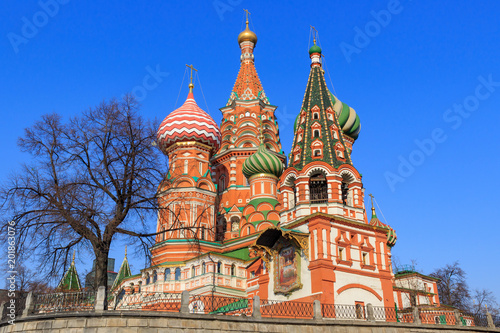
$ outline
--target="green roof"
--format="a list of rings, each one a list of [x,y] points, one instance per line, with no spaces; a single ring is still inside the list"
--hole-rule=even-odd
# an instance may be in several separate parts
[[[126,256],[125,256],[121,266],[116,277],[111,289],[113,289],[120,284],[120,282],[126,278],[132,276],[128,261]]]
[[[77,291],[81,290],[81,286],[76,268],[73,260],[70,266],[59,283],[57,289],[59,291]]]
[[[243,248],[227,252],[223,253],[222,254],[226,256],[234,258],[243,260],[244,261],[248,261],[253,259],[249,256],[249,250],[246,246],[245,248]]]

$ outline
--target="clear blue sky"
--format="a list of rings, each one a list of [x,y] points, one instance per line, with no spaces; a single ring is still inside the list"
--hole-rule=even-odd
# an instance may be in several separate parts
[[[17,150],[16,139],[44,113],[56,112],[68,117],[110,98],[130,91],[143,92],[142,111],[145,117],[162,119],[174,109],[186,64],[193,64],[198,69],[208,107],[203,100],[199,84],[195,87],[195,98],[219,122],[222,116],[218,110],[227,101],[238,72],[240,51],[236,39],[244,24],[243,7],[251,11],[251,28],[259,35],[255,55],[258,73],[270,102],[277,105],[281,137],[284,149],[288,154],[292,141],[292,123],[300,108],[307,81],[310,61],[308,57],[309,25],[317,27],[327,67],[336,95],[355,109],[361,118],[362,130],[353,152],[354,164],[363,175],[366,192],[374,194],[388,223],[396,229],[399,239],[392,253],[404,264],[416,259],[423,274],[458,259],[467,273],[471,288],[489,288],[500,298],[498,199],[500,161],[499,152],[500,132],[492,127],[500,122],[500,24],[500,1],[460,1],[444,4],[434,1],[297,1],[275,2],[230,0],[204,1],[65,1],[57,7],[40,5],[46,2],[5,0],[0,5],[0,94],[2,158],[0,176],[2,180],[27,158]],[[143,81],[149,71],[159,71],[156,82],[148,80],[150,90],[144,90]],[[120,264],[123,255],[123,246],[117,243],[112,254]],[[177,107],[188,93],[186,80]],[[132,269],[137,273],[142,264],[136,259]],[[80,262],[80,273],[89,268]]]

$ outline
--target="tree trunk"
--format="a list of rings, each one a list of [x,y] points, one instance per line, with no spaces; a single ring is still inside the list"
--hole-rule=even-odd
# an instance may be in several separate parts
[[[94,287],[96,292],[100,286],[104,286],[106,291],[106,295],[105,299],[104,310],[107,310],[107,298],[108,284],[107,286],[108,276],[107,274],[108,270],[107,268],[108,264],[109,246],[101,243],[99,247],[95,251],[96,257]]]

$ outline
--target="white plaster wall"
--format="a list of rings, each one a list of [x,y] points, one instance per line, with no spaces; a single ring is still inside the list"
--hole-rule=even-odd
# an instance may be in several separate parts
[[[379,301],[379,299],[372,293],[363,289],[355,288],[348,289],[340,294],[336,291],[344,286],[350,284],[360,284],[369,287],[378,293],[382,298],[383,296],[382,285],[380,279],[343,272],[336,271],[336,281],[334,285],[335,295],[335,304],[353,304],[357,301],[365,302],[365,304],[370,303],[375,306],[383,306],[383,299]]]

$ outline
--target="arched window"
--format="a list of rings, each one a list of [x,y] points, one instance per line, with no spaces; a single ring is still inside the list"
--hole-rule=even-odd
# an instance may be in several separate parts
[[[217,220],[216,233],[216,241],[223,241],[224,239],[224,235],[226,231],[227,226],[227,222],[225,218],[221,218]]]
[[[309,184],[310,192],[310,203],[324,203],[328,201],[327,183],[326,179],[326,175],[321,172],[315,172],[310,178]]]
[[[201,274],[205,274],[206,272],[206,265],[204,261],[202,264],[202,270]]]
[[[134,294],[135,292],[135,287],[133,283],[131,283],[130,286],[131,290],[130,288],[131,292],[131,294]]]
[[[238,231],[239,229],[239,224],[240,220],[239,217],[235,216],[234,216],[232,217],[231,218],[231,231]]]
[[[217,273],[220,274],[221,274],[222,266],[222,262],[219,261],[217,264]]]
[[[165,281],[170,280],[171,278],[171,272],[170,268],[166,268],[165,270],[164,277]]]
[[[138,286],[138,291],[140,294],[142,287],[142,281],[139,281],[138,285],[139,287]]]
[[[150,284],[150,277],[149,273],[146,273],[146,284]]]
[[[191,277],[195,277],[196,275],[196,270],[194,265],[193,264],[191,271]]]
[[[174,274],[174,278],[176,281],[180,280],[181,276],[181,271],[179,267],[178,266],[175,270]]]
[[[251,232],[251,228],[249,225],[247,228],[247,233],[249,236]]]
[[[203,175],[203,163],[201,162],[199,162],[199,171],[200,175]]]
[[[201,240],[205,240],[206,234],[205,236],[206,230],[205,226],[202,226],[201,229]]]
[[[313,115],[313,119],[316,119],[314,120],[319,119],[319,114],[318,113],[314,113]]]
[[[314,130],[313,135],[316,139],[317,138],[320,136],[320,131],[318,130]]]
[[[184,160],[184,174],[188,174],[188,160]]]
[[[316,149],[315,151],[314,149],[314,156],[317,157],[321,156],[321,150],[320,149]]]
[[[156,270],[154,271],[153,272],[152,279],[152,283],[155,283],[157,280],[157,274]]]
[[[231,276],[235,276],[236,274],[236,268],[235,264],[232,264],[231,267]]]
[[[342,182],[341,186],[342,196],[343,205],[347,205],[349,200],[349,187],[347,183],[346,182]]]

